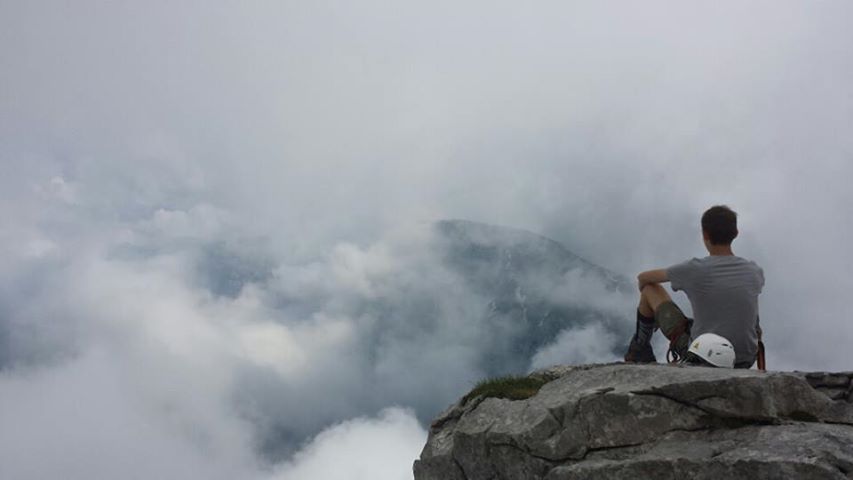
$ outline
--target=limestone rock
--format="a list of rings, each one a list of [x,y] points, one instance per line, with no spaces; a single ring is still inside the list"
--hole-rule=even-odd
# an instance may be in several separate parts
[[[686,366],[611,364],[573,367],[557,367],[534,374],[555,378],[528,400],[515,400],[477,397],[450,407],[432,423],[427,444],[414,466],[415,480],[536,479],[561,480],[595,478],[612,479],[704,479],[807,478],[853,479],[853,406],[850,394],[852,373],[791,373],[720,369]]]

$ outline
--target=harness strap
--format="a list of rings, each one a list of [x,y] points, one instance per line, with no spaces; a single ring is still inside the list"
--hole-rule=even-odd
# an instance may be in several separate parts
[[[763,341],[759,340],[758,343],[757,366],[759,371],[766,371],[766,367],[765,348]]]
[[[679,322],[677,326],[671,330],[669,338],[670,341],[669,346],[667,353],[667,361],[670,363],[675,363],[682,360],[679,355],[675,349],[675,343],[687,330],[687,322]]]

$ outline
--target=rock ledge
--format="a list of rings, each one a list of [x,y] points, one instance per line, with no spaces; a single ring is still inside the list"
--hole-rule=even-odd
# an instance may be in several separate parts
[[[833,373],[768,372],[660,365],[611,364],[553,368],[533,374],[554,378],[533,397],[520,401],[477,397],[452,406],[433,421],[426,446],[414,466],[415,480],[543,479],[558,480],[595,478],[612,479],[705,479],[806,478],[853,479],[853,372]]]

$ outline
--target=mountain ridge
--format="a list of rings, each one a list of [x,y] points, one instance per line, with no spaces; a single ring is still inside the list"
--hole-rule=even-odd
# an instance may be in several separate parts
[[[525,230],[464,220],[443,220],[434,223],[446,267],[460,275],[473,290],[489,299],[486,322],[499,334],[492,335],[481,367],[487,376],[527,373],[534,354],[555,339],[563,331],[594,326],[604,334],[611,334],[615,338],[628,338],[630,332],[624,311],[605,311],[591,303],[589,296],[613,295],[624,301],[633,291],[630,282],[624,277],[580,257],[555,240]],[[625,346],[620,343],[608,345],[614,358],[622,354]]]

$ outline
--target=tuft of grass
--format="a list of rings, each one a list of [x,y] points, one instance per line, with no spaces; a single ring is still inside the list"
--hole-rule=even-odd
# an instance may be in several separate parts
[[[463,399],[463,404],[477,396],[503,398],[513,400],[520,400],[529,398],[535,395],[544,384],[548,383],[552,379],[539,376],[520,376],[510,375],[485,379],[478,382],[475,386]]]

